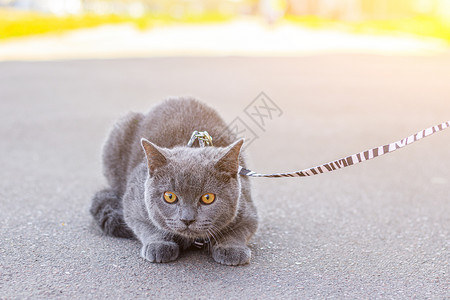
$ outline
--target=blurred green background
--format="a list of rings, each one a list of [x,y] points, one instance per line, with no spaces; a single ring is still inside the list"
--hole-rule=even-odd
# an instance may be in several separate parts
[[[243,17],[259,17],[270,25],[282,22],[287,22],[302,26],[325,28],[332,27],[352,32],[365,33],[403,32],[423,36],[436,37],[450,42],[450,0],[317,0],[183,0],[179,1],[163,0],[0,0],[0,39],[2,39],[48,33],[59,33],[74,29],[94,27],[100,25],[122,23],[126,22],[135,24],[138,28],[147,29],[155,26],[179,23],[199,23],[224,22]]]

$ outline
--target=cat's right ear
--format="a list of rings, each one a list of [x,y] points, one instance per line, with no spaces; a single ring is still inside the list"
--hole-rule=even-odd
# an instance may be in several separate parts
[[[141,144],[144,150],[146,156],[149,173],[150,175],[154,174],[156,170],[163,166],[167,163],[167,159],[166,158],[161,152],[157,146],[146,139],[142,137],[141,142]]]

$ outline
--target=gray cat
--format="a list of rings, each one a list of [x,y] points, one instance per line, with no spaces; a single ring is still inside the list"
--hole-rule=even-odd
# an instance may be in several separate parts
[[[167,262],[175,260],[183,249],[206,243],[215,261],[228,265],[239,265],[248,263],[252,253],[246,244],[257,228],[257,214],[251,198],[249,178],[237,174],[239,165],[246,167],[241,149],[244,140],[236,141],[236,137],[227,130],[224,122],[216,111],[194,99],[178,98],[167,100],[155,107],[146,114],[130,113],[116,123],[103,149],[104,174],[111,188],[100,191],[94,196],[90,212],[106,235],[128,238],[138,237],[142,244],[141,256],[152,262]],[[191,135],[195,130],[208,132],[213,138],[214,147],[186,147]]]

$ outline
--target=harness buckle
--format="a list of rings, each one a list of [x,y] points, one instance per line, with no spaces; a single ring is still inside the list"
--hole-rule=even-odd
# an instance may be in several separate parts
[[[194,131],[192,134],[190,139],[187,145],[188,147],[192,147],[192,146],[197,138],[200,146],[200,147],[211,146],[213,146],[212,138],[207,131]]]

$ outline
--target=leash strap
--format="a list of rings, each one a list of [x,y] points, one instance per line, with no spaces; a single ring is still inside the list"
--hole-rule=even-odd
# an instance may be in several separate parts
[[[401,140],[382,146],[368,150],[343,158],[333,161],[314,167],[297,171],[283,173],[265,174],[257,173],[239,166],[239,174],[252,177],[269,177],[273,178],[278,177],[300,177],[311,176],[332,171],[343,168],[375,158],[384,154],[390,153],[400,148],[407,146],[414,142],[450,127],[450,121],[448,121],[432,127],[430,127]]]

